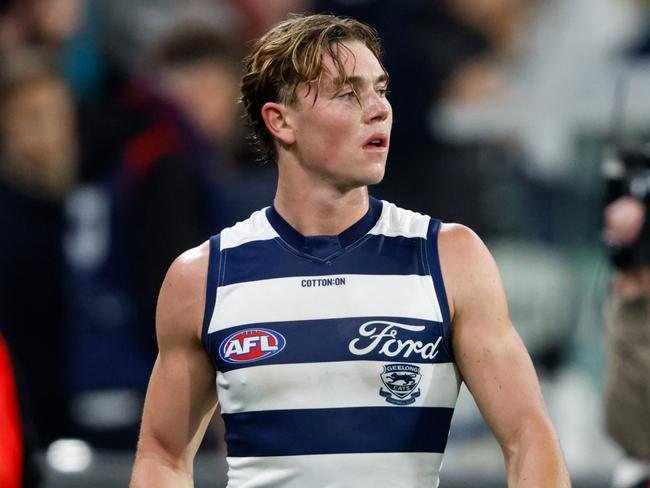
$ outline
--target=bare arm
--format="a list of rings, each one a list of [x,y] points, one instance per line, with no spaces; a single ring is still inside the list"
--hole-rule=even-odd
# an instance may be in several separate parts
[[[504,289],[494,260],[480,239],[468,228],[458,225],[444,225],[439,240],[441,262],[453,319],[452,334],[456,361],[465,381],[486,421],[494,433],[504,453],[509,488],[570,487],[570,482],[559,443],[547,413],[533,364],[525,347],[510,321]]]
[[[130,487],[135,488],[193,487],[193,460],[217,403],[215,388],[215,373],[200,338],[205,299],[209,247],[207,243],[182,255],[172,264],[162,285],[157,306],[156,325],[159,353],[151,377],[146,397],[139,442]]]

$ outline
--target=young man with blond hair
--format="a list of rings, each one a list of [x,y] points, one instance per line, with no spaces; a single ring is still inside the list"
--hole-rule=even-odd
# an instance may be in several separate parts
[[[387,96],[388,75],[381,63],[379,41],[372,28],[351,19],[319,15],[290,18],[262,36],[247,59],[241,97],[260,147],[277,160],[279,179],[274,204],[180,256],[171,266],[160,292],[157,316],[159,352],[147,396],[131,487],[192,486],[192,460],[219,398],[228,444],[229,488],[380,487],[435,488],[460,382],[465,381],[502,447],[510,487],[567,487],[569,481],[559,445],[548,417],[530,357],[509,320],[502,284],[490,253],[474,233],[462,225],[450,225],[369,197],[367,186],[380,182],[384,174],[393,117]]]

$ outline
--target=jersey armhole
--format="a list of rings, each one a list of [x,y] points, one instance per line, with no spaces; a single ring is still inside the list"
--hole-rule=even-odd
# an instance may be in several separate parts
[[[452,360],[454,357],[451,336],[451,316],[440,263],[438,241],[439,233],[442,223],[440,220],[431,218],[429,224],[426,241],[427,263],[429,268],[429,272],[432,278],[436,295],[441,311],[443,323],[442,322],[443,342],[445,347]]]
[[[202,327],[201,340],[204,347],[212,359],[210,343],[208,331],[216,303],[217,292],[220,280],[221,255],[220,248],[220,234],[209,238],[209,256],[207,278],[205,309],[204,314]],[[212,360],[216,370],[217,366]]]

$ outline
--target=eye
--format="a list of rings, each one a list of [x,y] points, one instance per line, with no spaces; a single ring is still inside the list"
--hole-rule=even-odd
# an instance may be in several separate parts
[[[379,95],[383,98],[385,98],[390,94],[390,90],[386,87],[382,87],[384,88],[379,88],[377,91]]]
[[[348,92],[341,93],[338,98],[342,98],[347,100],[351,99],[356,98],[355,93],[352,91],[346,91]]]

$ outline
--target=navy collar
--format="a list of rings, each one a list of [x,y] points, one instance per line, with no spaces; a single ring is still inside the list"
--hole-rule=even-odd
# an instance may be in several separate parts
[[[382,211],[382,202],[370,196],[368,211],[361,219],[337,236],[304,236],[291,226],[277,211],[273,205],[266,210],[266,216],[270,224],[279,235],[281,239],[296,251],[301,254],[323,260],[329,259],[342,252],[348,247],[356,242],[370,231],[378,221]]]

